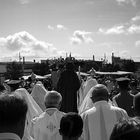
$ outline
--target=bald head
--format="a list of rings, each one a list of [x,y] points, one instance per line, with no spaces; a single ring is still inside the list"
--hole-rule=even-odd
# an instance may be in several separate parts
[[[62,100],[62,98],[61,94],[56,91],[48,91],[48,92],[45,96],[44,98],[45,102],[46,109],[47,108],[54,107],[57,107],[58,108]]]
[[[109,97],[109,93],[107,87],[105,85],[101,84],[97,84],[93,89],[92,93],[91,97],[92,96],[91,98],[93,102],[98,102],[96,101],[104,100],[108,101]]]

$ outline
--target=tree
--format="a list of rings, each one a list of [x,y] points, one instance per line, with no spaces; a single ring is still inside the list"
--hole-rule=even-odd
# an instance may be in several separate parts
[[[122,70],[131,72],[135,72],[137,69],[134,61],[132,60],[124,60],[122,64]]]
[[[32,68],[34,73],[39,75],[43,75],[42,76],[47,74],[50,73],[49,67],[49,63],[47,62],[45,63],[37,63],[32,67],[34,68]]]
[[[7,67],[7,72],[5,74],[6,79],[11,79],[16,80],[20,78],[23,74],[22,68],[22,64],[18,64],[20,63],[13,61],[15,62],[9,63],[7,64],[6,69]]]

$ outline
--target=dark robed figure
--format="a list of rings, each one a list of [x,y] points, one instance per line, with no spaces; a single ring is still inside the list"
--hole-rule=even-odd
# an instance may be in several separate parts
[[[79,79],[77,75],[74,71],[73,64],[71,63],[67,63],[66,66],[66,70],[64,70],[61,74],[58,82],[57,87],[58,92],[62,95],[63,100],[62,101],[61,108],[60,110],[64,112],[78,112],[77,107],[77,92],[80,87],[80,83]]]

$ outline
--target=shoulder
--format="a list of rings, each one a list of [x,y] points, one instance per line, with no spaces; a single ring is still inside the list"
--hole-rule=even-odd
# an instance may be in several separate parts
[[[87,116],[95,113],[96,112],[96,108],[95,107],[91,107],[93,108],[87,110],[80,115],[83,116]]]
[[[63,112],[58,110],[57,113],[58,115],[63,116],[67,113],[65,113]]]
[[[44,118],[46,113],[44,112],[41,114],[39,114],[41,115],[32,119],[32,122],[35,124],[40,121]]]
[[[127,112],[123,109],[115,106],[111,106],[111,108],[114,112],[124,115],[122,116],[127,116]]]

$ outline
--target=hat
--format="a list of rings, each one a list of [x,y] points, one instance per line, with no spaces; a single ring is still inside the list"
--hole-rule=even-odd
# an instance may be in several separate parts
[[[116,81],[119,82],[127,82],[125,81],[129,82],[131,80],[129,78],[123,77],[119,77],[121,78],[117,78]]]
[[[125,77],[119,77],[121,78],[117,78],[116,80],[120,88],[124,89],[128,88],[130,79]]]

